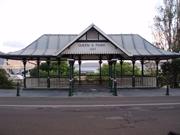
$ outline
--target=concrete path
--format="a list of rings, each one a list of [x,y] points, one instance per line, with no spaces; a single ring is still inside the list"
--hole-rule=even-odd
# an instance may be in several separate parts
[[[130,96],[136,97],[143,96],[147,97],[156,96],[165,96],[166,90],[167,89],[118,89],[118,96],[123,97],[132,97]],[[21,90],[20,93],[21,96],[24,97],[57,97],[55,96],[62,97],[67,97],[68,95],[68,89],[67,91],[63,90]],[[75,91],[73,96],[78,97],[102,97],[113,96],[111,95],[113,94],[108,91],[100,91],[97,90],[93,91]],[[0,97],[15,97],[16,95],[16,89],[12,90],[2,90],[1,88],[0,93]],[[180,89],[170,89],[170,96],[180,96]]]

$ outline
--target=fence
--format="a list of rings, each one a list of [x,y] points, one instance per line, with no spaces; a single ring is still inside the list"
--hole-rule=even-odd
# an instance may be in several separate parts
[[[29,77],[31,78],[26,78],[26,88],[47,88],[47,78],[35,78]],[[50,78],[50,88],[60,88],[64,89],[65,88],[69,88],[69,79],[67,78]]]
[[[97,85],[101,84],[104,85],[108,85],[108,81],[109,77],[107,76],[102,76],[101,79],[101,81],[99,75],[82,75],[81,74],[80,79],[79,81],[79,76],[76,76],[74,77],[75,81],[75,85],[79,84],[84,85]]]
[[[142,76],[136,76],[135,79],[135,88],[153,88],[157,87],[156,82],[157,84],[156,77],[148,76],[140,77]],[[116,78],[117,82],[117,88],[132,88],[132,77],[128,76],[123,76],[120,78],[121,77]]]
[[[75,76],[75,85],[81,84],[82,85],[89,85],[87,84],[94,85],[100,85],[107,86],[109,85],[108,80],[109,82],[109,77],[107,76],[102,76],[102,80],[100,82],[100,77],[96,75],[88,75],[84,76],[81,76],[81,78],[80,82],[78,76]],[[136,76],[135,79],[135,88],[149,88],[156,87],[156,77],[147,76],[143,77],[140,77]],[[37,78],[30,77],[26,78],[26,88],[47,88],[47,84],[48,84],[47,78]],[[69,88],[69,78],[67,77],[62,78],[58,78],[54,77],[55,78],[50,78],[50,88],[57,88],[62,89]],[[118,77],[116,78],[117,84],[117,88],[132,88],[132,77],[130,76],[121,76],[123,77]]]

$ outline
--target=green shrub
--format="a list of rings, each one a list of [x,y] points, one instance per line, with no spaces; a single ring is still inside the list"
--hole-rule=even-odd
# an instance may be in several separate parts
[[[4,69],[0,69],[0,88],[2,89],[3,88],[7,89],[14,88],[14,82],[13,84],[12,80],[8,80],[8,76],[5,70]]]
[[[172,88],[176,88],[180,87],[179,85],[180,81],[180,59],[173,59],[172,61],[168,62],[166,62],[161,65],[162,73],[160,74],[161,76],[162,85],[165,85],[162,83],[166,83],[167,85],[167,81],[169,83]]]

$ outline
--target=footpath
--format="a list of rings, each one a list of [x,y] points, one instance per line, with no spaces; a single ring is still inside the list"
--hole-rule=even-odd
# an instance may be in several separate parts
[[[162,96],[166,96],[166,89],[164,88],[160,88],[162,89],[118,89],[118,96],[123,97],[140,97]],[[20,90],[20,96],[25,97],[68,97],[68,91],[66,90]],[[73,96],[80,97],[106,97],[113,96],[111,95],[113,94],[108,91],[102,91],[95,90],[91,91],[75,91]],[[0,97],[15,97],[17,92],[16,89],[0,89]],[[169,92],[169,96],[180,96],[180,88],[178,89],[170,89]]]

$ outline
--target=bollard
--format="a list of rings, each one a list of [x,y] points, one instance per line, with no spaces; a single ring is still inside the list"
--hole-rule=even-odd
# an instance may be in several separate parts
[[[73,83],[71,79],[70,81],[69,92],[68,96],[73,96]]]
[[[113,90],[114,94],[112,95],[117,96],[117,82],[118,81],[114,80],[114,92]]]
[[[113,88],[114,84],[113,82],[113,78],[110,78],[110,92],[113,92]]]
[[[72,97],[74,94],[74,77],[72,80]]]
[[[20,96],[20,85],[18,81],[17,83],[17,89],[16,96]]]
[[[169,85],[167,85],[166,90],[166,96],[169,96]]]

